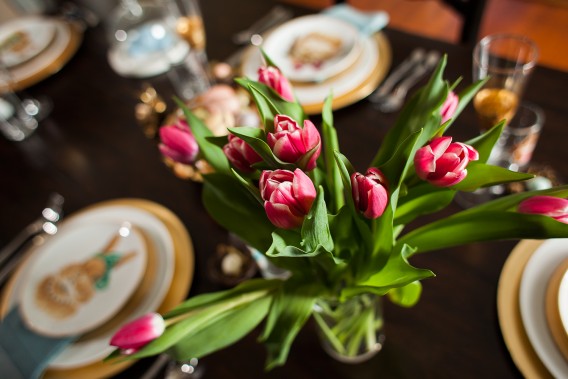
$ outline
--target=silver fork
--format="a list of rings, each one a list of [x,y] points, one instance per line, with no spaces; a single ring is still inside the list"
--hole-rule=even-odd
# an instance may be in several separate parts
[[[385,97],[389,95],[396,84],[407,75],[409,74],[413,67],[420,63],[424,58],[426,54],[425,50],[421,48],[416,48],[411,53],[387,78],[380,87],[373,92],[368,98],[369,102],[375,103],[383,101]]]
[[[0,252],[0,265],[16,254],[23,245],[31,238],[41,233],[55,234],[57,230],[57,226],[56,225],[61,216],[64,197],[57,193],[52,193],[49,198],[46,206],[42,211],[42,215],[26,227],[11,240]]]
[[[422,62],[416,67],[412,73],[399,84],[398,84],[390,95],[386,97],[379,103],[377,105],[380,111],[387,113],[399,110],[403,105],[408,91],[429,72],[433,69],[440,59],[440,53],[436,51],[430,51]]]

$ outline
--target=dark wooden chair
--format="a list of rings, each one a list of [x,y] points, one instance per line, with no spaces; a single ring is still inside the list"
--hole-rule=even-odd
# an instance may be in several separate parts
[[[460,43],[465,44],[475,44],[477,41],[481,22],[486,3],[486,0],[442,0],[445,3],[458,13],[462,17],[463,23],[460,38]]]

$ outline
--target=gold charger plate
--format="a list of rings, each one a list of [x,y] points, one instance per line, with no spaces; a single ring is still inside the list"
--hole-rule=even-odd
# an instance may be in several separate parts
[[[392,59],[392,55],[390,43],[384,33],[380,32],[373,35],[370,39],[377,45],[378,59],[377,63],[365,78],[347,92],[334,96],[332,103],[332,109],[334,110],[342,108],[361,100],[371,94],[378,86],[385,77],[390,67]],[[303,103],[302,106],[308,115],[312,115],[321,113],[324,103],[322,98],[322,102],[311,102]],[[248,70],[245,66],[253,60],[253,55],[258,48],[252,45],[244,55],[240,69],[244,76]],[[327,80],[333,80],[341,77],[347,74],[348,69],[346,72],[341,73]],[[310,85],[303,83],[301,84],[292,84],[300,88],[305,88]],[[354,68],[351,65],[350,69]]]
[[[154,202],[142,199],[117,199],[103,202],[87,207],[76,214],[102,207],[117,206],[132,206],[147,211],[161,221],[171,235],[174,247],[174,270],[171,285],[157,311],[162,314],[170,310],[185,299],[190,288],[194,270],[194,258],[192,241],[186,228],[176,215],[168,209]],[[72,379],[76,378],[87,379],[93,379],[112,376],[124,370],[136,362],[132,360],[118,363],[104,362],[100,361],[76,368],[62,369],[48,368],[44,374],[43,378],[50,379]],[[145,278],[133,297],[125,306],[123,312],[127,313],[131,306],[147,293],[148,288],[152,285],[152,272],[149,268],[149,277]],[[0,300],[0,315],[4,316],[8,310],[8,298],[15,284],[18,273],[17,270],[5,287]],[[115,327],[125,315],[120,313],[115,317],[118,321],[95,330],[82,337],[87,338],[103,333],[110,328]],[[152,260],[156,258],[155,252],[150,252],[147,267],[152,267]]]
[[[82,34],[75,25],[56,19],[49,19],[56,27],[56,33],[59,33],[45,50],[29,60],[9,69],[12,77],[12,81],[10,88],[14,91],[25,89],[35,84],[56,73],[68,62],[78,49],[82,41]],[[58,48],[57,54],[50,55],[49,48]],[[7,85],[0,85],[0,92],[6,91]]]
[[[520,311],[519,298],[520,283],[525,266],[537,248],[541,245],[543,241],[531,240],[523,240],[517,244],[510,254],[505,263],[499,280],[497,298],[497,307],[500,326],[505,342],[513,360],[525,377],[530,378],[552,378],[552,376],[540,360],[531,344],[525,331]]]

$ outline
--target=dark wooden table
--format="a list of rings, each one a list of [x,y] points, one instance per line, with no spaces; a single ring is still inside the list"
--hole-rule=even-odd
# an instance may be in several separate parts
[[[217,244],[227,239],[227,234],[209,218],[200,201],[201,185],[177,179],[162,162],[155,142],[146,138],[134,119],[134,105],[143,81],[119,77],[107,63],[104,29],[102,25],[86,32],[82,46],[73,58],[60,72],[27,90],[32,96],[47,95],[55,102],[53,112],[30,139],[16,144],[0,138],[0,172],[2,176],[0,191],[0,245],[7,243],[23,227],[37,216],[51,191],[57,191],[65,197],[65,212],[72,213],[91,204],[115,198],[144,198],[167,206],[182,219],[193,239],[196,258],[195,273],[190,295],[221,289],[206,274],[206,264]],[[256,342],[259,333],[254,333],[231,347],[202,359],[206,378],[357,378],[517,378],[522,377],[512,361],[500,331],[496,306],[498,280],[503,264],[516,241],[482,243],[430,253],[413,258],[416,265],[429,268],[437,274],[436,278],[425,281],[422,299],[414,308],[404,309],[385,302],[386,342],[383,351],[370,361],[357,365],[343,365],[327,356],[320,347],[311,324],[304,328],[294,343],[286,366],[265,374],[263,367],[265,356],[264,347]],[[528,86],[525,98],[541,106],[546,114],[546,122],[533,160],[551,165],[564,177],[568,176],[566,141],[568,137],[568,108],[565,93],[568,86],[568,73],[538,67]],[[389,126],[393,124],[397,114],[382,114],[364,100],[334,113],[342,150],[360,170],[364,170]],[[274,5],[273,1],[251,0],[232,1],[208,0],[201,2],[207,31],[208,53],[211,59],[221,60],[236,49],[230,38],[232,34],[251,24]],[[447,79],[453,80],[462,75],[466,84],[471,82],[471,49],[414,36],[391,30],[385,30],[392,47],[393,67],[418,46],[448,53]],[[452,134],[462,140],[478,133],[473,110],[469,107],[454,126]],[[154,360],[146,358],[116,377],[138,378]],[[150,80],[169,98],[171,91],[164,77]],[[293,8],[297,15],[306,14],[308,10]]]

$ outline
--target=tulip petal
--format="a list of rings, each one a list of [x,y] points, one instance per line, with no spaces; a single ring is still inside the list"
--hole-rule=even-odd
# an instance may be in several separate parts
[[[274,204],[266,201],[264,205],[267,216],[271,222],[273,224],[277,227],[284,229],[292,229],[302,225],[303,221],[303,217],[298,217],[291,213],[289,207],[283,204]]]
[[[158,313],[150,313],[126,324],[114,334],[109,344],[125,350],[132,349],[136,350],[139,349],[148,343],[162,335],[165,329],[165,324],[163,318]]]

